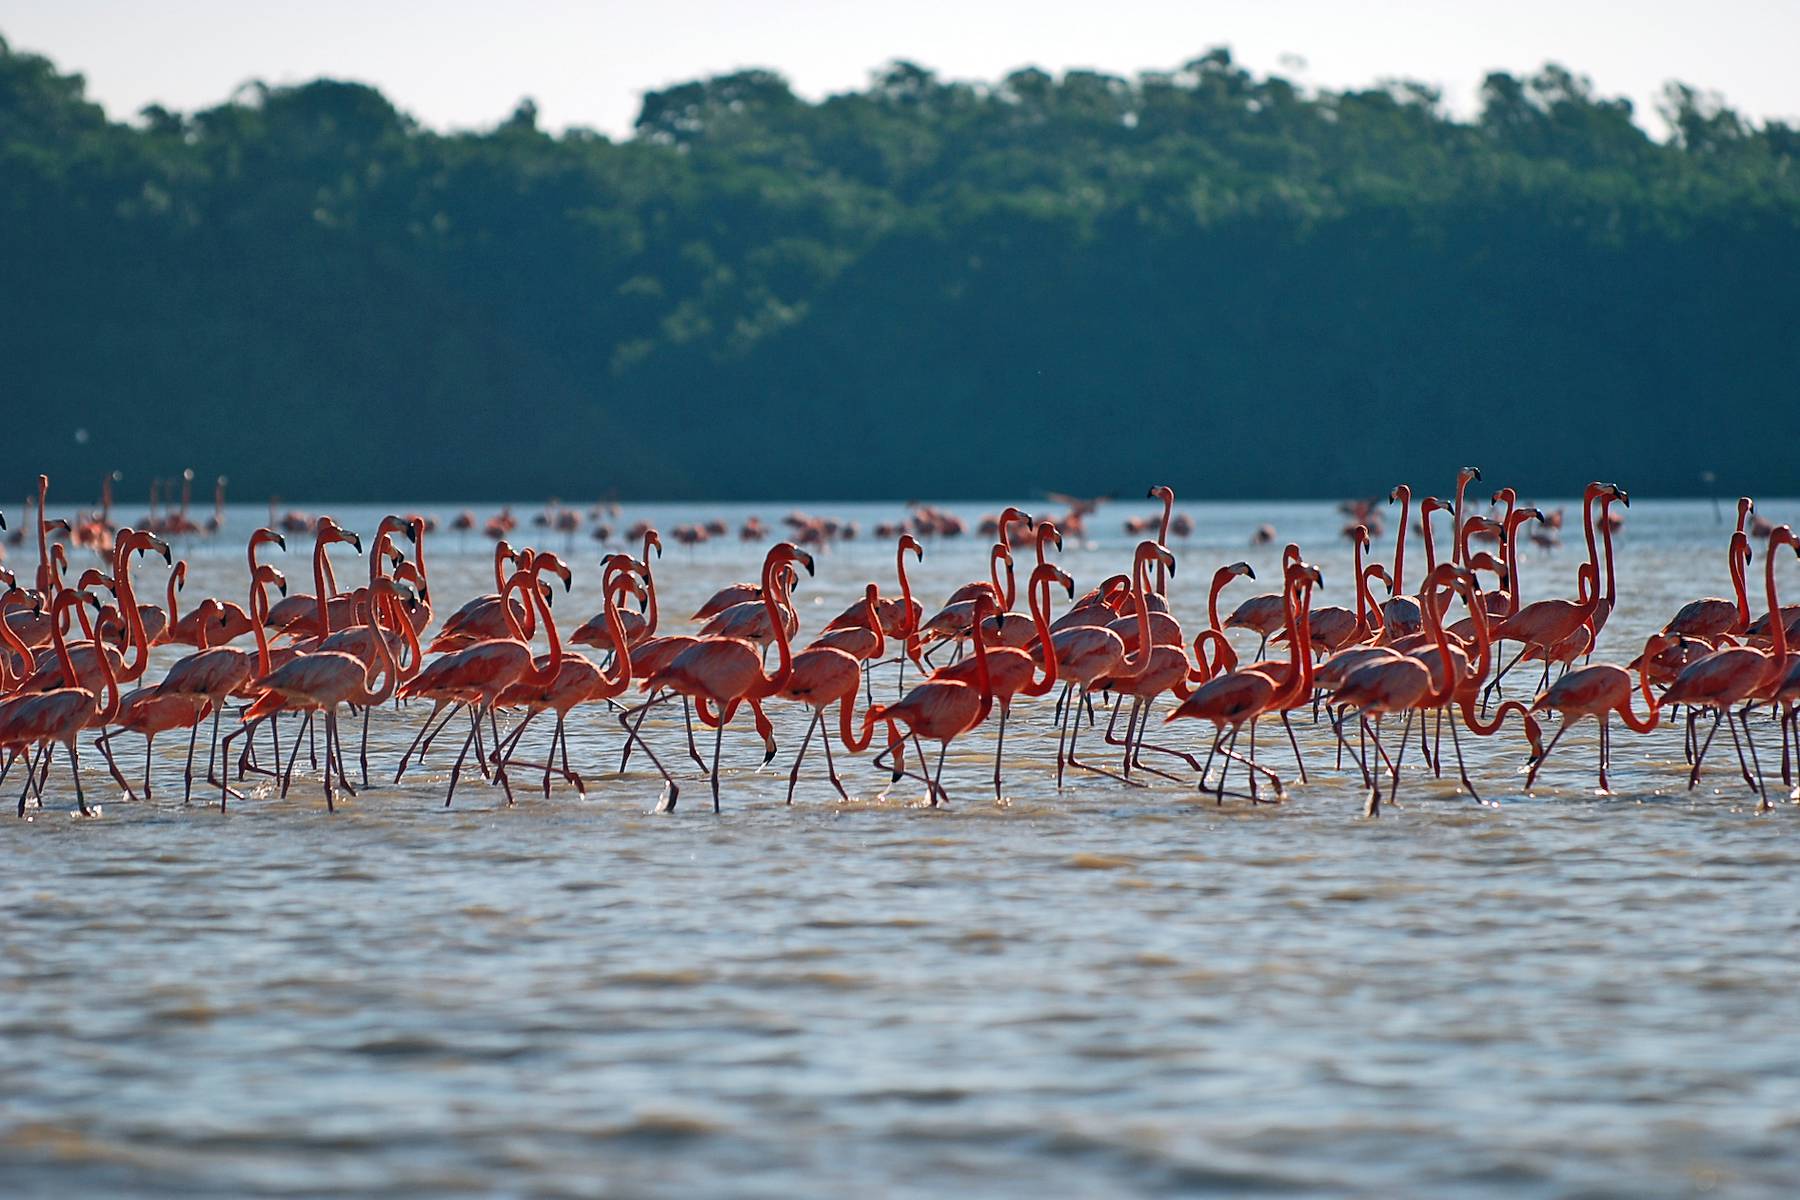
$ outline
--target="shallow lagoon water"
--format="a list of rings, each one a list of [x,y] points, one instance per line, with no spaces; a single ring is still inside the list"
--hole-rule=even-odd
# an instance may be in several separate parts
[[[804,717],[774,708],[782,754],[765,770],[747,721],[726,737],[725,813],[714,817],[696,778],[673,815],[652,815],[661,781],[638,761],[617,777],[617,723],[598,713],[574,719],[570,746],[590,793],[521,791],[517,808],[477,780],[441,809],[450,755],[441,749],[399,788],[386,782],[421,713],[376,715],[376,785],[328,816],[313,775],[284,801],[259,791],[227,812],[179,805],[180,744],[157,745],[157,802],[129,804],[104,791],[104,817],[78,822],[61,766],[44,811],[6,826],[5,955],[0,957],[0,1190],[11,1195],[660,1195],[1215,1194],[1520,1196],[1788,1194],[1800,1171],[1799,808],[1758,816],[1726,749],[1695,793],[1684,789],[1679,732],[1615,736],[1614,795],[1595,795],[1592,729],[1567,736],[1532,796],[1522,793],[1523,738],[1463,739],[1485,806],[1416,771],[1379,822],[1364,821],[1354,769],[1332,770],[1329,730],[1298,726],[1314,779],[1277,807],[1203,801],[1188,783],[1131,788],[1091,775],[1055,791],[1048,702],[1015,712],[1005,804],[993,802],[985,735],[951,752],[949,810],[922,809],[922,788],[839,757],[854,803],[809,773],[791,810],[781,802]],[[1621,599],[1600,656],[1621,661],[1686,598],[1726,591],[1722,531],[1709,505],[1636,502],[1619,545]],[[1325,569],[1327,602],[1346,603],[1350,567],[1339,514],[1326,505],[1185,505],[1199,520],[1172,591],[1176,614],[1197,629],[1212,568],[1244,557],[1264,581],[1226,591],[1227,605],[1270,581],[1280,546],[1247,549],[1248,530],[1269,519]],[[761,551],[731,541],[667,553],[657,572],[672,627],[721,581],[752,578]],[[892,550],[866,538],[831,550],[798,596],[806,631],[848,605],[868,578],[892,587]],[[486,542],[440,531],[427,546],[440,610],[492,585]],[[1130,548],[1114,503],[1061,558],[1083,588],[1122,567]],[[189,595],[242,589],[247,508],[217,545],[193,545]],[[912,578],[926,604],[982,571],[983,542],[934,542]],[[1528,561],[1525,599],[1571,592],[1579,545]],[[597,607],[594,545],[575,540],[576,590],[555,608],[565,629]],[[786,509],[764,505],[627,510],[660,523]],[[811,505],[870,524],[896,515],[887,506]],[[680,759],[679,722],[653,726],[654,745]],[[1765,768],[1779,771],[1773,727],[1758,726]],[[298,543],[282,564],[300,591],[306,555]],[[350,529],[372,528],[376,510],[338,509]],[[1158,733],[1191,748],[1200,730],[1176,725]]]

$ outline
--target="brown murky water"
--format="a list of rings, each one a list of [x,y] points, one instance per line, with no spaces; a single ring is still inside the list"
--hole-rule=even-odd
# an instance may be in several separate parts
[[[1278,808],[1203,802],[1188,782],[1131,788],[1091,775],[1055,791],[1049,702],[1014,713],[1005,805],[987,791],[992,740],[979,736],[951,753],[949,810],[923,810],[921,787],[849,760],[850,805],[810,774],[793,809],[781,803],[803,718],[775,709],[782,754],[765,770],[747,721],[726,737],[725,814],[713,816],[695,779],[673,815],[651,815],[661,781],[638,767],[617,777],[618,726],[601,712],[575,719],[570,746],[590,794],[523,792],[515,809],[478,779],[442,810],[449,755],[440,750],[399,788],[386,782],[421,713],[376,714],[373,788],[328,816],[312,774],[284,801],[259,791],[227,813],[178,804],[182,745],[158,745],[156,803],[107,802],[101,820],[75,821],[65,767],[33,820],[7,823],[0,1027],[0,1190],[11,1195],[933,1195],[950,1194],[1786,1195],[1800,1174],[1799,810],[1757,816],[1727,748],[1697,792],[1685,791],[1679,732],[1615,736],[1614,796],[1594,794],[1592,732],[1569,735],[1531,797],[1521,791],[1524,748],[1516,734],[1463,743],[1487,806],[1417,772],[1379,823],[1362,820],[1355,771],[1333,769],[1328,728],[1299,727],[1313,777]],[[1601,655],[1620,661],[1686,597],[1725,590],[1723,536],[1708,506],[1637,503],[1619,550],[1622,598]],[[1201,534],[1179,552],[1175,612],[1197,628],[1212,567],[1246,557],[1270,580],[1278,547],[1245,550],[1246,531],[1268,518],[1324,566],[1329,601],[1347,596],[1348,560],[1329,506],[1194,506]],[[891,587],[892,552],[867,542],[833,550],[799,594],[807,629],[838,612],[871,577]],[[752,577],[758,554],[731,542],[662,561],[665,612],[678,619],[718,582]],[[428,547],[441,608],[491,584],[481,545],[439,533]],[[979,541],[932,545],[913,580],[927,604],[980,571]],[[1082,587],[1124,566],[1116,505],[1097,517],[1097,544],[1062,556]],[[243,587],[240,553],[196,547],[189,596]],[[1531,560],[1525,598],[1571,592],[1578,547]],[[597,606],[593,549],[578,542],[577,594],[556,606],[565,628]],[[653,744],[680,758],[679,722],[655,727]],[[1779,774],[1779,741],[1759,724],[1763,766]],[[1191,748],[1199,730],[1175,726],[1168,740]],[[840,506],[866,524],[889,510]]]

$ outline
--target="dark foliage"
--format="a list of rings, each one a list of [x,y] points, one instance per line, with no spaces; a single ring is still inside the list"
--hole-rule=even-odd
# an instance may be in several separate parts
[[[542,132],[529,100],[490,133],[439,134],[419,127],[372,88],[336,81],[246,90],[215,109],[115,123],[84,97],[82,80],[0,42],[0,344],[7,423],[0,482],[47,470],[82,481],[109,469],[229,471],[241,495],[475,497],[546,495],[874,497],[1001,495],[1048,487],[1099,492],[1165,479],[1192,495],[1349,494],[1473,461],[1531,490],[1569,489],[1598,474],[1646,491],[1694,491],[1707,467],[1727,486],[1792,491],[1800,422],[1800,130],[1748,122],[1713,98],[1671,85],[1666,143],[1634,125],[1630,106],[1554,65],[1532,77],[1490,76],[1477,120],[1457,121],[1419,84],[1315,95],[1241,70],[1224,51],[1138,78],[1020,71],[991,86],[946,81],[908,62],[883,68],[864,91],[807,103],[771,72],[748,70],[648,94],[632,140]]]

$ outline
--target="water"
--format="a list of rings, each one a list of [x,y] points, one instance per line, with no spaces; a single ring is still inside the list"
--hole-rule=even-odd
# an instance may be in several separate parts
[[[1278,808],[1200,803],[1190,784],[1129,788],[1088,775],[1055,792],[1048,704],[1020,709],[1008,734],[1008,803],[993,802],[985,735],[952,751],[949,810],[920,808],[921,788],[849,762],[850,805],[810,773],[792,810],[781,803],[803,719],[775,706],[782,755],[764,772],[747,721],[726,738],[725,815],[713,816],[695,779],[674,815],[650,815],[660,780],[646,771],[610,776],[620,738],[610,716],[577,716],[570,743],[590,794],[522,792],[516,809],[478,780],[442,810],[449,755],[439,752],[400,788],[384,783],[419,714],[380,713],[371,750],[381,782],[330,816],[311,777],[283,801],[259,791],[227,813],[179,806],[179,739],[158,745],[156,804],[107,800],[102,820],[75,821],[64,768],[35,820],[5,823],[5,950],[0,969],[0,1192],[10,1195],[1240,1195],[1658,1196],[1788,1194],[1800,1171],[1796,809],[1758,817],[1726,750],[1695,793],[1685,791],[1678,732],[1615,736],[1614,796],[1595,795],[1592,732],[1569,734],[1531,797],[1523,794],[1518,734],[1463,741],[1488,807],[1416,772],[1379,822],[1362,821],[1355,773],[1331,770],[1328,733],[1300,727],[1315,779]],[[1620,661],[1686,597],[1726,591],[1722,532],[1709,506],[1638,501],[1619,545],[1621,606],[1606,631],[1602,656]],[[1212,568],[1245,557],[1264,581],[1227,590],[1227,604],[1274,579],[1276,547],[1247,549],[1247,531],[1267,519],[1323,566],[1331,602],[1349,595],[1342,519],[1326,505],[1202,506],[1173,591],[1177,615],[1197,629]],[[733,540],[667,554],[658,575],[672,626],[718,583],[753,577],[759,553]],[[832,549],[799,596],[809,630],[892,572],[892,550],[866,541]],[[440,612],[492,584],[485,543],[441,532],[427,546]],[[189,596],[242,589],[243,510],[218,546],[193,546]],[[1129,545],[1115,504],[1093,519],[1094,544],[1061,556],[1082,587],[1123,566]],[[980,571],[981,541],[932,544],[913,581],[927,604]],[[1527,565],[1525,599],[1570,592],[1580,552],[1576,541]],[[594,548],[580,540],[576,593],[556,605],[565,628],[597,607]],[[822,510],[872,523],[892,509],[838,504]],[[679,759],[679,724],[663,724],[653,743]],[[301,591],[306,552],[297,542],[283,565]],[[664,527],[714,511],[645,510]],[[350,509],[344,523],[366,532],[379,514]],[[1758,727],[1768,768],[1779,754],[1772,731]]]

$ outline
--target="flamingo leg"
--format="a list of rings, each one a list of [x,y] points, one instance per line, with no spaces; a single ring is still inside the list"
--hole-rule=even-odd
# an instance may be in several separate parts
[[[1281,713],[1281,720],[1286,730],[1295,759],[1300,783],[1308,783],[1308,777],[1301,752],[1297,743],[1297,739],[1289,719],[1289,713],[1285,711]]]
[[[81,778],[78,752],[75,737],[71,736],[66,743],[72,776],[74,780],[79,810],[83,816],[93,815],[86,801]]]
[[[323,777],[323,786],[329,812],[335,812],[335,802],[333,790],[334,754],[334,739],[332,725],[335,718],[335,713],[333,709],[327,715],[325,723],[326,729],[326,756]]]
[[[707,763],[698,750],[694,736],[692,721],[692,706],[690,698],[685,693],[682,697],[684,720],[686,727],[688,750],[691,758],[700,768],[704,775],[708,770]]]
[[[104,733],[96,738],[94,745],[102,754],[107,764],[109,772],[122,789],[128,799],[135,801],[139,798],[133,793],[128,782],[122,774],[108,743],[113,733]],[[148,765],[149,759],[147,750],[146,755],[146,776],[148,773]]]
[[[1749,722],[1749,715],[1752,705],[1746,704],[1739,714],[1739,718],[1744,728],[1744,741],[1749,750],[1751,764],[1756,777],[1751,783],[1752,788],[1759,794],[1760,799],[1758,812],[1769,812],[1771,808],[1756,751]]]
[[[1565,719],[1542,753],[1530,766],[1525,787],[1528,793],[1533,785],[1538,773],[1547,761],[1557,744],[1572,725],[1572,721]]]
[[[1370,791],[1365,804],[1365,818],[1379,818],[1381,806],[1381,792],[1378,769],[1371,769],[1371,781]],[[1379,727],[1368,723],[1365,716],[1364,723],[1369,739],[1376,748],[1378,756],[1384,761],[1388,761],[1388,757],[1381,741]]]
[[[190,728],[190,739],[184,776],[184,805],[191,803],[193,772],[193,761],[197,743],[197,736],[199,723],[197,720]]]
[[[1460,739],[1458,727],[1459,722],[1454,712],[1449,719],[1449,724],[1452,735],[1453,748],[1457,761],[1460,779],[1471,798],[1479,802],[1481,798],[1468,774],[1460,746]]]
[[[713,751],[711,771],[711,785],[714,814],[720,813],[720,802],[719,757],[722,744],[722,736],[726,721],[725,713],[721,709],[715,731],[715,743]]]
[[[1599,718],[1598,782],[1601,794],[1610,794],[1610,790],[1607,773],[1610,762],[1610,713],[1602,713]]]
[[[471,713],[471,727],[454,764],[444,803],[444,808],[449,808],[457,785],[464,762],[480,731],[479,711]]]
[[[823,712],[820,716],[822,728],[822,741],[828,767],[828,775],[834,787],[844,801],[848,801],[849,797],[835,769],[831,744],[832,740],[829,728],[824,722]]]
[[[361,740],[359,751],[361,782],[362,787],[366,790],[369,785],[368,752],[368,741],[372,706],[363,706]]]
[[[948,797],[941,784],[941,779],[946,759],[949,742],[947,739],[941,746],[935,771],[930,783],[930,806],[934,808],[938,807],[938,797],[942,794],[946,807],[948,803]]]
[[[815,710],[795,759],[789,775],[786,803],[791,806],[799,775],[801,765],[813,735],[822,720],[822,710]],[[825,740],[829,743],[829,735]]]
[[[341,791],[352,797],[356,796],[356,791],[347,778],[345,769],[348,758],[345,752],[337,719],[336,704],[326,711],[326,734],[335,746],[338,784]]]
[[[665,813],[674,811],[679,793],[679,785],[638,731],[651,705],[665,702],[669,697],[665,695],[662,699],[651,699],[634,709],[629,709],[619,714],[618,721],[628,734],[624,753],[621,758],[620,773],[624,771],[626,758],[634,741],[641,746],[657,771],[664,778],[667,789],[667,797],[661,798],[653,811]],[[629,720],[635,712],[637,719],[635,725]]]
[[[1010,710],[1010,703],[1002,703],[1000,707],[1001,712],[995,754],[993,779],[996,801],[1001,801],[1003,792],[1002,766],[1006,728]]]
[[[1414,714],[1414,710],[1408,708],[1397,754],[1395,758],[1390,783],[1388,802],[1390,806],[1394,805],[1400,775]]]
[[[221,714],[224,706],[222,697],[213,707],[213,725],[207,773],[207,781],[209,785],[216,783],[220,789],[220,809],[225,812],[227,796],[243,799],[242,794],[228,785],[229,757],[222,757],[219,738]],[[215,761],[218,769],[215,776]]]

